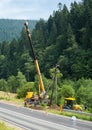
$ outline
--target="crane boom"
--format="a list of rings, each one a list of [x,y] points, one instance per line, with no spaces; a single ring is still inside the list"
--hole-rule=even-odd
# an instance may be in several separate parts
[[[23,24],[25,25],[27,34],[29,41],[32,52],[32,54],[34,61],[36,69],[38,76],[40,88],[42,91],[40,94],[40,97],[44,97],[45,93],[46,93],[44,87],[44,85],[42,79],[40,70],[39,66],[38,61],[34,52],[34,50],[31,37],[30,31],[28,27],[28,22],[27,21]]]

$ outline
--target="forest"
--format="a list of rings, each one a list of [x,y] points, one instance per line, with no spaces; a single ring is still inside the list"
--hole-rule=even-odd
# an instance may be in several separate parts
[[[9,19],[0,19],[0,42],[7,41],[11,42],[13,38],[19,39],[18,38],[20,37],[20,33],[24,25],[23,26],[24,20]],[[29,20],[29,26],[32,31],[33,29],[34,28],[36,23],[37,23],[37,20]]]
[[[58,10],[53,12],[50,16],[48,20],[41,19],[36,23],[35,28],[31,31],[33,44],[36,56],[38,60],[44,84],[46,90],[48,90],[48,94],[51,95],[51,91],[54,86],[53,103],[62,104],[63,99],[66,97],[75,97],[78,103],[87,107],[90,112],[92,112],[92,0],[82,0],[81,4],[76,2],[71,3],[70,11],[66,6],[61,3],[58,4]],[[5,91],[9,91],[17,94],[18,98],[25,97],[27,91],[38,91],[38,80],[36,71],[30,47],[25,28],[23,26],[19,39],[13,38],[11,42],[7,41],[1,42],[0,47],[0,90]],[[57,72],[57,84],[52,79],[55,69],[56,65],[58,65]]]

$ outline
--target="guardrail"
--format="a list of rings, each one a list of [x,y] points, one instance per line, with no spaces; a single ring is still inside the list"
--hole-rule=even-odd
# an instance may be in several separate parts
[[[63,109],[63,111],[70,112],[75,114],[75,113],[79,114],[83,114],[83,115],[92,117],[92,113],[88,113],[81,111],[72,110],[68,109]]]

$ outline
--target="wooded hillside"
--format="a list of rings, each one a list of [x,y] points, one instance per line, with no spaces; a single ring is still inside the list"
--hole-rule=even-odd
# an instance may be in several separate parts
[[[83,0],[83,2],[79,4],[75,2],[71,4],[71,8],[69,11],[65,5],[60,4],[59,9],[52,14],[47,21],[40,19],[31,33],[32,33],[32,39],[34,48],[37,58],[38,59],[40,68],[43,75],[43,80],[45,87],[45,89],[48,89],[49,83],[51,84],[52,83],[51,79],[56,65],[57,63],[59,65],[58,69],[57,80],[57,90],[54,90],[58,92],[57,99],[58,103],[60,103],[62,98],[67,97],[75,97],[77,98],[77,102],[88,106],[91,112],[92,110],[92,0]],[[19,97],[21,97],[25,96],[26,91],[30,90],[32,91],[37,89],[38,83],[38,79],[37,79],[35,66],[32,57],[31,51],[25,29],[24,27],[22,30],[19,38],[12,39],[10,43],[6,41],[2,42],[0,45],[0,90],[4,90],[4,91],[8,90],[12,92],[18,92]],[[51,90],[47,93],[51,94]],[[23,23],[22,27],[25,24]],[[31,84],[29,82],[30,80]]]
[[[22,24],[24,24],[24,20],[19,20],[5,19],[0,19],[0,42],[5,41],[10,41],[14,38],[18,39],[20,37],[20,33],[24,25]],[[34,25],[38,22],[35,20],[29,20],[29,25],[31,30],[34,30],[32,29],[36,26]]]
[[[54,14],[50,16],[47,22],[43,21],[45,20],[40,20],[36,25],[36,27],[33,32],[33,39],[35,43],[35,47],[39,58],[42,70],[46,76],[50,76],[48,74],[50,68],[54,66],[56,65],[54,64],[58,64],[60,65],[60,69],[63,74],[63,78],[67,78],[71,79],[76,80],[82,77],[87,78],[92,78],[92,52],[92,1],[90,0],[83,0],[83,2],[78,4],[75,2],[71,4],[71,7],[70,12],[65,5],[63,7],[61,6],[58,11],[54,11],[53,13]]]

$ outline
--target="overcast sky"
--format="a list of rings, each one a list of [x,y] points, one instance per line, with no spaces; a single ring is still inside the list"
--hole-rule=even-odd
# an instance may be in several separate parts
[[[42,18],[46,20],[48,19],[51,14],[52,16],[54,9],[55,11],[58,10],[58,4],[59,2],[63,4],[67,4],[65,5],[69,8],[71,2],[77,1],[75,2],[79,2],[82,0],[0,0],[0,18],[17,19],[23,19],[40,20],[38,19]]]

